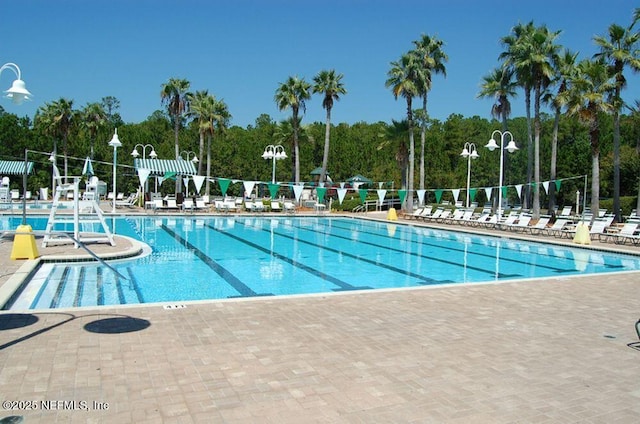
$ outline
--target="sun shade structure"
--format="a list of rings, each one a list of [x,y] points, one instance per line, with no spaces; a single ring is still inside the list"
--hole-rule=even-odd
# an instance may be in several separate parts
[[[189,160],[174,160],[152,159],[134,159],[134,167],[136,170],[141,169],[146,169],[150,171],[150,175],[154,175],[163,176],[167,173],[174,173],[177,175],[196,175],[197,171],[193,162]]]
[[[5,175],[24,175],[24,161],[0,161],[0,176]],[[33,170],[33,162],[27,162],[27,170],[28,174],[31,174]]]

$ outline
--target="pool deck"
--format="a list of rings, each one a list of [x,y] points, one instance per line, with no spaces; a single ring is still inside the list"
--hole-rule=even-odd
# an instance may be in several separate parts
[[[3,403],[0,418],[21,414],[27,423],[75,422],[196,423],[397,423],[634,423],[640,415],[640,342],[634,326],[640,315],[640,272],[556,278],[515,282],[294,297],[232,300],[177,304],[0,313],[0,393]],[[0,288],[26,261],[10,261],[11,241],[0,238]],[[116,247],[95,245],[101,256],[132,248],[119,239]],[[640,253],[640,247],[595,243],[591,246]],[[71,245],[54,254],[78,254]],[[484,230],[485,234],[514,235],[508,232]],[[560,241],[535,235],[534,240]],[[385,219],[384,214],[371,213],[372,218]],[[455,224],[445,228],[466,229]],[[51,254],[38,246],[42,255]]]

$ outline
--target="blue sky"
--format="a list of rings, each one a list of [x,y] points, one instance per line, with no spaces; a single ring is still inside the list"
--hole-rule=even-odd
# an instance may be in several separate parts
[[[405,102],[400,98],[397,102],[384,84],[390,62],[398,59],[424,33],[442,38],[448,58],[447,77],[435,76],[429,98],[429,112],[433,118],[444,120],[453,113],[489,118],[492,101],[476,99],[482,77],[499,64],[497,58],[502,49],[499,41],[515,24],[532,20],[538,25],[545,24],[552,30],[563,30],[558,42],[587,58],[597,51],[592,39],[595,34],[605,35],[610,23],[629,25],[635,4],[629,0],[540,0],[533,2],[506,0],[368,0],[326,0],[322,1],[264,0],[207,1],[203,0],[16,0],[3,3],[3,23],[0,27],[2,63],[15,62],[20,66],[23,79],[35,97],[32,102],[17,107],[4,98],[0,104],[9,112],[32,117],[39,106],[63,97],[73,100],[75,109],[113,95],[121,101],[120,113],[125,122],[140,122],[160,108],[160,86],[172,77],[189,79],[193,91],[205,89],[228,103],[234,125],[249,126],[263,112],[278,120],[287,118],[291,113],[278,111],[273,98],[279,83],[293,74],[311,80],[319,70],[332,68],[343,74],[347,93],[333,108],[333,122],[386,121],[404,118]],[[314,96],[308,103],[303,122],[325,121],[320,96]],[[628,100],[640,99],[640,77],[628,73],[629,86],[625,94]],[[15,77],[9,70],[0,75],[0,88],[6,91]],[[512,100],[514,116],[524,115],[523,97]]]

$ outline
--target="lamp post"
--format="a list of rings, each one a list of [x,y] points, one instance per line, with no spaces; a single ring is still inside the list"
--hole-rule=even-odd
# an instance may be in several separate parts
[[[499,181],[498,204],[497,215],[498,213],[498,221],[500,221],[502,216],[502,195],[503,177],[504,155],[505,150],[511,153],[515,152],[518,148],[515,143],[512,133],[506,131],[494,130],[488,143],[485,147],[492,151],[499,147],[500,149],[500,160]],[[500,137],[500,145],[498,145],[494,138],[497,133]],[[504,147],[504,141],[507,136],[509,137],[509,141],[506,147]]]
[[[195,152],[191,151],[181,151],[180,154],[179,158],[182,160],[189,160],[195,165],[200,161],[197,157]],[[188,196],[188,187],[185,187],[187,194]],[[190,159],[191,155],[193,155],[194,156]],[[185,157],[182,156],[185,155]],[[188,185],[188,180],[187,183]]]
[[[272,183],[275,183],[275,169],[277,160],[286,159],[287,157],[286,153],[282,145],[267,145],[261,157],[266,160],[271,159],[272,161]]]
[[[151,149],[149,156],[152,159],[156,159],[158,155],[156,154],[154,146],[150,144],[143,144],[139,143],[134,146],[133,150],[130,155],[137,159],[140,155],[137,149],[138,147],[142,147],[142,160],[146,159],[146,152],[147,148]],[[148,190],[148,182],[149,181],[145,180],[145,188],[144,186],[145,197]]]
[[[471,163],[471,159],[476,159],[480,156],[478,155],[475,143],[465,142],[461,156],[467,159],[468,164],[467,175],[466,198],[466,207],[469,208],[470,206],[470,185]]]
[[[116,183],[117,157],[117,148],[123,146],[118,137],[117,128],[116,128],[113,136],[110,142],[109,141],[109,146],[112,146],[114,150],[113,169],[113,194],[114,192],[113,200],[112,213],[115,214],[116,212],[117,187]]]
[[[32,95],[26,88],[25,82],[21,78],[21,73],[20,69],[17,64],[11,63],[7,63],[0,67],[0,74],[3,70],[8,69],[12,70],[15,74],[17,78],[9,89],[5,91],[6,95],[5,96],[6,98],[11,99],[14,104],[22,104],[26,100],[31,100]]]

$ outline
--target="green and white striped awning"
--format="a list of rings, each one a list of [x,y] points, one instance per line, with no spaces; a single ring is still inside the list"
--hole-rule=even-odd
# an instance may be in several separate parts
[[[151,175],[164,175],[167,173],[175,173],[178,175],[196,175],[197,171],[193,163],[190,161],[180,159],[180,160],[145,159],[144,159],[134,159],[134,167],[136,170],[141,169],[146,169],[150,170]]]
[[[8,161],[0,160],[0,176],[11,175],[24,175],[24,161]],[[33,169],[33,162],[27,162],[27,168],[28,174],[32,173]]]

